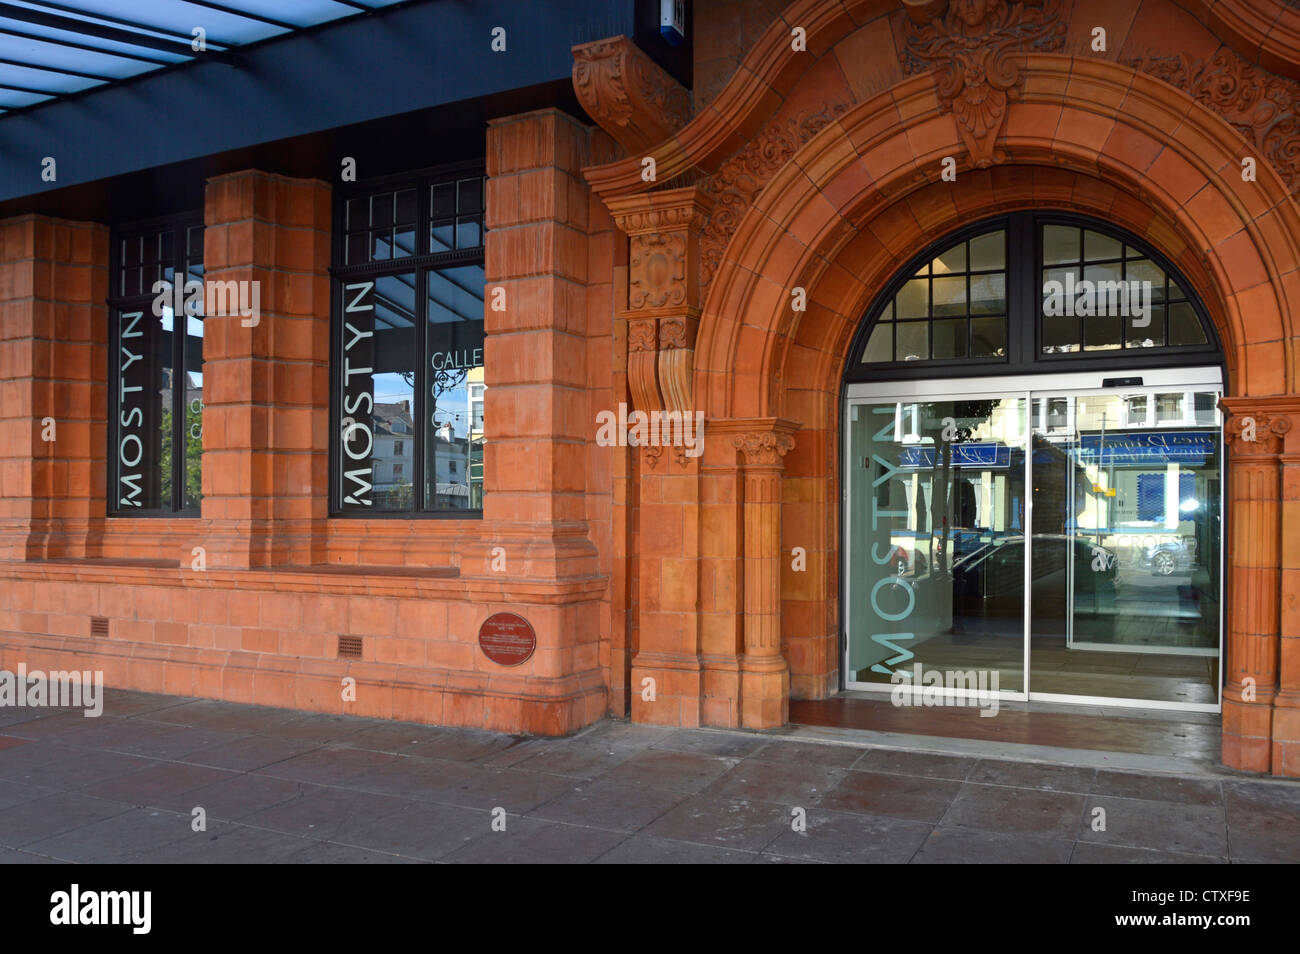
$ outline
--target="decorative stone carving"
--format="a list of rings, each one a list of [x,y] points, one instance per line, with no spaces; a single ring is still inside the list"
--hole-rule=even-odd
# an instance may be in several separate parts
[[[733,436],[733,445],[742,453],[746,467],[781,467],[785,454],[794,447],[794,439],[788,434],[772,431],[742,433]]]
[[[1225,441],[1234,456],[1247,457],[1276,455],[1281,452],[1284,439],[1292,425],[1291,416],[1265,413],[1254,414],[1244,413],[1230,416],[1224,426]]]
[[[1060,0],[1025,0],[1013,4],[1005,0],[949,0],[945,11],[943,2],[904,0],[907,10],[902,66],[911,74],[937,69],[936,86],[942,108],[953,111],[961,135],[977,168],[984,168],[1003,161],[1005,156],[995,145],[1004,125],[1009,101],[1019,95],[1022,75],[1015,55],[1030,51],[1049,52],[1062,50],[1067,28],[1061,17]]]
[[[574,63],[571,79],[578,98],[589,115],[630,153],[635,154],[647,151],[668,138],[690,120],[692,113],[691,94],[646,55],[626,36],[617,36],[573,47]]]
[[[1221,47],[1209,61],[1195,60],[1183,54],[1168,56],[1149,55],[1125,60],[1126,64],[1184,90],[1196,101],[1218,113],[1265,157],[1280,174],[1292,194],[1300,194],[1300,84],[1272,74],[1244,60],[1226,47]]]
[[[653,233],[633,235],[630,240],[629,285],[629,304],[632,309],[657,308],[683,305],[687,298],[686,275],[686,237],[684,233],[657,232]]]
[[[700,285],[706,287],[715,273],[727,244],[756,195],[780,168],[785,165],[799,148],[847,109],[845,103],[826,104],[818,110],[801,112],[785,122],[769,124],[739,152],[727,161],[704,185],[704,189],[714,200],[713,210],[701,235]]]

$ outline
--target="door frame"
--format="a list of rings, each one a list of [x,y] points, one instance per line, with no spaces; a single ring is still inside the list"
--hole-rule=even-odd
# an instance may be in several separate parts
[[[840,649],[841,688],[883,695],[893,691],[893,685],[849,681],[849,627],[851,616],[851,549],[849,545],[852,465],[849,431],[852,407],[859,405],[926,400],[962,400],[1021,395],[1025,403],[1026,444],[1024,537],[1033,540],[1032,437],[1034,431],[1033,402],[1036,396],[1073,397],[1110,393],[1115,391],[1212,390],[1222,396],[1225,376],[1218,365],[1181,368],[1134,368],[1121,374],[1114,371],[1077,371],[1001,376],[901,379],[845,384],[841,407],[842,474],[840,546],[842,550]],[[1218,671],[1215,703],[1209,704],[1034,692],[1031,681],[1031,623],[1032,545],[1025,546],[1022,661],[1023,671],[1022,691],[999,690],[998,698],[1006,700],[1220,713],[1222,700],[1227,575],[1225,563],[1227,468],[1221,451],[1219,496]],[[960,690],[932,686],[930,690],[942,698],[953,698]],[[1216,407],[1216,428],[1222,432],[1222,416]],[[1108,383],[1122,377],[1124,384]]]

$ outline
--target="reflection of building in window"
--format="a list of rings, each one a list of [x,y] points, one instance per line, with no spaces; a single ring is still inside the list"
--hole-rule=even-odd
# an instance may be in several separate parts
[[[1183,395],[1179,393],[1156,394],[1156,423],[1168,423],[1181,421],[1182,417]]]

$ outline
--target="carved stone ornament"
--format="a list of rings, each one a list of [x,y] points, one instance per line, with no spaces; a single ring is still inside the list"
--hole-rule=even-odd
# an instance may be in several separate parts
[[[771,431],[740,433],[733,437],[733,444],[743,455],[746,466],[753,467],[781,467],[784,456],[794,447],[794,440],[790,435]]]
[[[908,3],[902,64],[906,72],[913,74],[937,69],[936,85],[941,107],[953,112],[960,133],[976,167],[985,168],[1006,158],[995,144],[1005,122],[1009,101],[1020,94],[1021,72],[1016,56],[1029,51],[1050,52],[1062,50],[1067,28],[1061,17],[1061,0],[1026,0],[1014,3],[1003,0],[950,0],[946,3],[930,1]]]
[[[1281,451],[1284,438],[1291,428],[1292,422],[1289,415],[1259,414],[1232,414],[1223,426],[1225,440],[1233,454],[1239,456],[1262,456],[1275,455]]]
[[[629,319],[628,328],[628,352],[652,352],[656,350],[656,322],[654,318],[648,319]]]
[[[818,110],[801,112],[785,121],[768,125],[740,151],[724,163],[702,188],[714,199],[712,212],[700,236],[700,285],[705,288],[715,273],[727,245],[755,196],[800,147],[846,110],[845,104],[826,104]]]
[[[684,233],[653,233],[632,236],[630,240],[629,285],[629,304],[632,309],[654,308],[683,305],[687,298],[686,269],[686,237]]]
[[[1221,47],[1209,61],[1195,60],[1183,54],[1171,56],[1146,56],[1125,60],[1126,64],[1177,87],[1203,105],[1219,114],[1265,157],[1280,174],[1292,194],[1300,194],[1300,117],[1297,106],[1300,102],[1300,84],[1272,74],[1247,62],[1226,47]]]
[[[688,122],[692,114],[691,95],[679,83],[655,63],[626,36],[617,36],[573,47],[574,62],[572,76],[574,89],[586,112],[631,154],[642,153],[661,143]]]

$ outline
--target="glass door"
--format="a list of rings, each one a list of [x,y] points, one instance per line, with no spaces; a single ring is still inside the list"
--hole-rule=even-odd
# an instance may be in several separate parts
[[[850,688],[878,688],[905,683],[930,687],[937,694],[980,692],[1025,692],[1025,437],[1028,431],[1025,395],[986,394],[955,399],[871,400],[851,402],[848,408],[846,615],[846,680]]]
[[[1220,511],[1222,456],[1217,389],[1181,386],[1084,393],[1033,393],[1033,527],[1030,632],[1030,677],[1033,696],[1141,700],[1160,705],[1216,706],[1218,702],[1221,605]]]
[[[937,697],[959,696],[974,686],[1012,698],[1216,711],[1219,707],[1222,618],[1222,449],[1218,369],[1157,370],[1114,383],[1095,373],[850,385],[845,418],[844,672],[847,689],[888,691],[901,683],[924,686]]]

